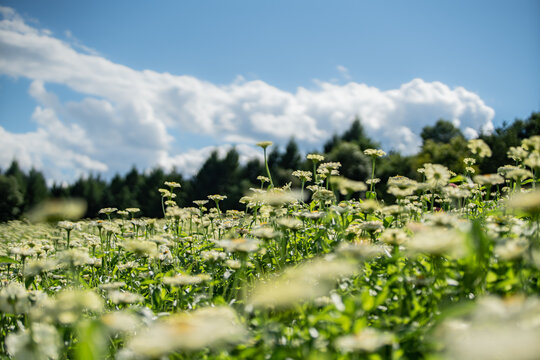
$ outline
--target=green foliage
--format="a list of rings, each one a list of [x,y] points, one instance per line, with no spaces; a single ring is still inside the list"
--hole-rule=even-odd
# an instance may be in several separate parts
[[[420,135],[424,143],[430,140],[436,143],[441,143],[448,144],[453,138],[458,137],[464,137],[460,130],[453,125],[450,121],[439,119],[434,126],[425,126],[422,131]]]
[[[340,173],[347,178],[354,180],[366,180],[371,175],[371,159],[364,154],[359,144],[351,142],[341,141],[333,147],[331,151],[327,155],[327,161],[339,162],[343,165],[340,169]]]
[[[100,176],[91,175],[88,177],[79,179],[70,187],[69,192],[70,197],[86,199],[87,203],[87,211],[86,216],[92,216],[98,212],[102,207],[105,197],[106,186],[107,186],[106,182],[100,178]]]
[[[485,141],[492,150],[493,153],[491,157],[483,160],[480,165],[481,172],[486,173],[496,173],[498,168],[507,161],[507,153],[510,147],[520,145],[522,140],[534,135],[540,134],[540,112],[532,113],[528,119],[524,120],[517,119],[511,124],[504,123],[502,127],[496,128],[490,135],[481,135],[480,138]]]
[[[247,183],[242,181],[240,177],[241,173],[239,162],[239,153],[233,148],[222,158],[219,157],[217,151],[213,152],[203,165],[195,177],[192,182],[193,187],[191,200],[199,200],[206,199],[208,195],[219,194],[227,194],[227,198],[223,201],[221,206],[225,209],[233,208],[232,204],[237,204],[239,200],[247,190]]]
[[[285,148],[285,152],[281,155],[277,164],[280,168],[291,170],[295,170],[299,168],[302,159],[299,151],[298,146],[294,139],[295,138],[291,138],[287,144]]]
[[[330,153],[334,147],[338,145],[341,141],[346,142],[354,143],[358,145],[362,151],[366,149],[373,148],[379,148],[380,146],[378,143],[369,138],[366,134],[359,117],[356,117],[352,123],[350,128],[341,135],[342,136],[334,135],[324,146],[324,153]]]
[[[416,169],[427,163],[434,163],[443,165],[457,173],[462,173],[465,167],[463,161],[464,157],[465,158],[471,155],[467,147],[467,142],[461,135],[453,138],[447,143],[438,143],[428,139],[423,145],[421,150],[414,158],[413,165]]]
[[[5,171],[5,175],[8,176],[12,177],[16,182],[19,190],[23,196],[24,197],[25,196],[27,181],[26,176],[22,170],[21,170],[19,165],[17,161],[13,160],[9,168]]]
[[[415,157],[408,156],[404,156],[397,152],[391,152],[385,157],[384,157],[379,165],[376,169],[376,176],[381,179],[382,186],[380,187],[380,196],[388,203],[393,203],[394,198],[386,192],[386,184],[389,178],[398,174],[413,179],[417,178],[419,174],[415,171],[416,169],[414,162]]]
[[[20,184],[14,176],[10,176],[0,175],[0,221],[5,221],[18,218],[18,217],[22,212],[24,204],[24,199],[23,195],[20,190],[19,185]]]
[[[421,135],[423,142],[421,150],[417,155],[413,157],[413,168],[417,169],[426,163],[434,163],[443,165],[447,167],[451,170],[457,173],[462,173],[465,168],[463,163],[463,159],[470,155],[467,145],[467,141],[459,129],[454,126],[450,121],[439,119],[434,126],[427,126],[423,128]]]
[[[28,174],[26,181],[26,189],[24,203],[25,201],[25,208],[29,209],[35,206],[45,200],[48,196],[48,190],[45,179],[42,173],[33,168],[32,168]]]

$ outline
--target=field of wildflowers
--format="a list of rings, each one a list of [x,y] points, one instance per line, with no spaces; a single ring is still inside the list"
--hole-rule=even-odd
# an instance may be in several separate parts
[[[474,175],[474,162],[492,151],[480,140],[469,141],[471,158],[465,158],[466,172],[456,175],[440,164],[424,164],[422,183],[399,175],[388,179],[388,191],[396,201],[388,205],[377,199],[375,169],[383,150],[365,149],[373,164],[372,177],[364,183],[340,177],[338,162],[326,162],[321,154],[308,154],[314,171],[294,171],[302,188],[275,187],[270,170],[258,177],[262,184],[240,200],[246,211],[221,211],[219,204],[227,194],[215,194],[194,202],[194,207],[178,208],[174,197],[183,190],[176,182],[166,182],[161,191],[164,219],[140,218],[138,209],[102,208],[101,219],[76,221],[79,204],[75,200],[45,205],[28,215],[28,221],[13,221],[0,225],[0,354],[17,359],[366,359],[536,359],[540,353],[540,191],[536,190],[536,175],[540,167],[540,135],[509,151],[509,165],[500,168],[497,174]],[[265,154],[270,142],[259,143]]]

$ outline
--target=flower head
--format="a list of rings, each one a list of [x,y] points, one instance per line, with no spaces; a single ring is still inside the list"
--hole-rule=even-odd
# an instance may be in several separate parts
[[[117,211],[118,210],[117,208],[109,207],[107,208],[103,208],[99,210],[99,214],[105,214],[110,215],[112,213]]]
[[[313,154],[307,154],[306,158],[309,160],[311,160],[315,163],[317,163],[324,160],[324,156],[319,154],[311,153]]]
[[[394,337],[391,333],[383,332],[373,328],[367,328],[355,334],[342,336],[336,340],[336,347],[345,352],[353,352],[357,351],[370,352],[374,352],[378,349],[383,346],[392,344],[394,341]]]
[[[473,139],[468,141],[468,147],[472,153],[477,155],[481,158],[487,157],[491,157],[492,153],[492,152],[489,146],[481,139]]]
[[[451,176],[450,172],[448,170],[445,166],[438,164],[433,164],[427,163],[423,165],[425,170],[426,181],[429,187],[434,188],[440,188],[446,185]]]
[[[262,148],[265,149],[270,146],[274,144],[273,143],[272,141],[261,141],[263,142],[259,142],[256,144],[257,146]]]
[[[318,297],[325,295],[333,288],[335,283],[340,277],[352,275],[355,271],[355,267],[349,263],[345,261],[317,259],[295,268],[288,268],[278,276],[271,279],[261,280],[257,283],[253,292],[248,300],[248,304],[257,308],[286,308],[305,301],[312,300]]]
[[[208,199],[216,201],[216,202],[221,201],[227,199],[227,197],[226,195],[222,195],[216,194],[214,195],[210,195],[209,194]]]
[[[383,150],[375,149],[366,149],[365,151],[364,149],[364,154],[373,158],[382,157],[386,155],[386,154]]]
[[[28,329],[22,329],[15,333],[10,333],[6,338],[6,345],[8,353],[16,359],[34,359],[38,360],[55,359],[59,358],[59,348],[61,343],[59,334],[56,328],[48,324],[37,323],[31,324]]]
[[[155,323],[145,331],[139,333],[129,341],[126,348],[134,354],[150,358],[158,358],[175,351],[193,351],[211,348],[222,348],[230,344],[238,344],[247,338],[247,331],[231,308],[223,306],[201,308],[190,313],[175,314]]]
[[[180,188],[181,186],[182,185],[176,182],[171,181],[167,181],[163,183],[165,184],[163,185],[169,186],[171,188]]]
[[[211,280],[210,276],[206,274],[191,275],[183,274],[178,274],[174,276],[165,276],[162,280],[165,285],[175,286],[196,285],[206,281]]]
[[[292,172],[292,176],[294,176],[298,178],[300,180],[304,182],[307,182],[312,180],[312,173],[308,171],[301,170],[297,170]]]

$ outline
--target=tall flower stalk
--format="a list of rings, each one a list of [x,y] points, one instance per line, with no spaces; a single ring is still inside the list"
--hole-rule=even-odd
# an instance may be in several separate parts
[[[372,169],[370,183],[370,189],[367,195],[367,198],[375,199],[376,198],[376,194],[374,191],[374,184],[376,183],[375,178],[375,170],[376,160],[378,157],[382,157],[386,155],[386,154],[383,150],[371,149],[366,149],[365,151],[364,149],[364,154],[372,158]]]
[[[265,169],[266,167],[267,174],[270,181],[270,187],[273,188],[274,186],[273,182],[269,168],[267,158],[266,149],[274,143],[270,141],[263,141],[256,144],[263,149],[264,157]]]
[[[319,154],[308,154],[306,157],[307,159],[312,161],[313,163],[313,176],[315,185],[317,185],[318,184],[317,171],[316,171],[318,163],[324,160],[324,156]]]

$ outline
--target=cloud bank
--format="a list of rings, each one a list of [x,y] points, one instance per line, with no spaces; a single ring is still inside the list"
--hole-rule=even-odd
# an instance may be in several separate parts
[[[80,44],[63,41],[47,30],[29,24],[12,9],[0,6],[0,75],[31,79],[29,94],[37,102],[31,119],[37,126],[36,131],[18,134],[9,132],[0,126],[0,167],[4,168],[16,157],[25,168],[33,166],[44,170],[50,179],[69,180],[89,172],[123,172],[135,163],[140,168],[159,166],[178,169],[189,175],[194,174],[214,147],[225,151],[235,144],[244,160],[259,153],[252,144],[261,140],[272,140],[280,144],[294,136],[305,149],[321,148],[323,142],[334,133],[342,133],[357,115],[361,118],[368,134],[381,143],[386,150],[394,149],[409,154],[416,152],[421,142],[418,135],[422,128],[440,118],[451,120],[469,135],[474,136],[477,130],[493,128],[494,110],[485,104],[478,95],[461,87],[452,88],[442,83],[414,79],[398,88],[384,91],[364,84],[351,81],[343,85],[317,80],[313,88],[300,87],[294,92],[284,91],[261,80],[252,81],[238,80],[226,85],[217,85],[192,76],[161,73],[149,70],[140,71],[111,61]],[[64,101],[46,88],[48,84],[61,84],[82,97],[77,101]],[[209,138],[216,146],[199,146],[180,143],[175,134]],[[346,73],[346,68],[338,66],[341,71]]]

